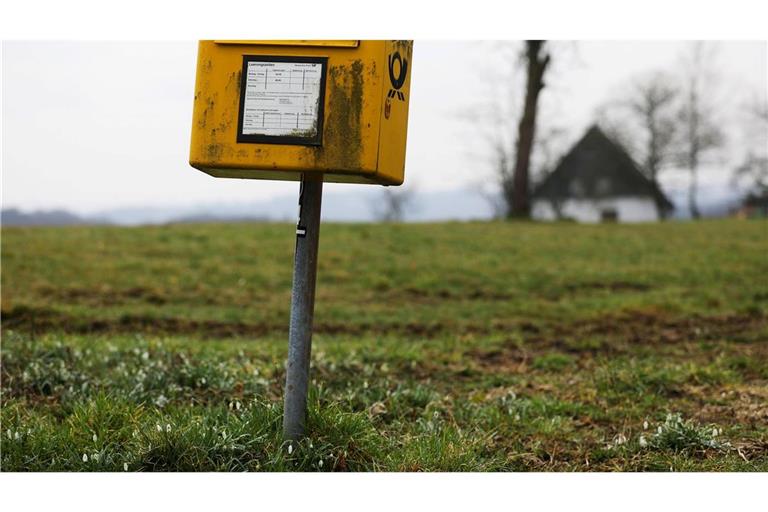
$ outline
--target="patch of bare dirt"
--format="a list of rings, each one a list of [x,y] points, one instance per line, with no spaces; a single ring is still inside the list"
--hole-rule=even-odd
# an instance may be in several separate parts
[[[114,319],[96,319],[73,316],[53,309],[24,306],[17,306],[2,311],[2,328],[37,334],[48,332],[61,332],[78,334],[99,333],[136,333],[198,335],[213,337],[261,337],[271,334],[283,334],[288,332],[288,323],[251,323],[234,321],[198,320],[175,317],[156,317],[141,315],[123,315]],[[398,335],[425,338],[433,338],[446,331],[446,327],[439,324],[403,323],[371,324],[367,323],[353,324],[318,322],[313,327],[314,333],[333,335],[350,335],[357,336],[367,334]]]
[[[607,339],[620,339],[632,343],[668,343],[713,340],[724,337],[740,336],[768,324],[768,318],[760,313],[704,316],[696,315],[681,317],[654,311],[630,310],[620,313],[576,322],[569,325],[558,325],[553,328],[554,333],[563,336],[571,335],[603,337]]]
[[[444,290],[426,290],[409,287],[398,293],[404,294],[410,299],[437,299],[442,301],[447,300],[452,300],[456,301],[469,300],[500,301],[512,300],[515,296],[512,294],[479,289],[466,291],[467,290],[458,291]]]
[[[314,327],[315,333],[333,335],[390,335],[427,339],[443,336],[488,335],[501,332],[521,334],[527,350],[555,350],[576,354],[614,353],[626,350],[633,344],[669,344],[722,339],[740,339],[768,325],[768,317],[758,313],[736,315],[674,317],[656,313],[630,311],[576,322],[550,325],[539,325],[525,321],[497,321],[478,324],[429,323],[411,322],[345,323],[317,322]],[[2,310],[2,328],[32,333],[50,332],[85,333],[115,332],[119,333],[194,334],[216,337],[256,337],[287,332],[287,323],[252,323],[235,321],[201,320],[178,317],[157,317],[142,315],[124,315],[117,318],[92,318],[73,316],[54,309],[18,305]],[[471,355],[478,358],[519,361],[528,357],[519,346],[518,337],[503,348],[500,354],[483,355],[482,351],[475,350]]]
[[[124,315],[115,319],[93,319],[74,316],[51,309],[25,306],[18,306],[2,311],[2,329],[11,329],[29,333],[60,332],[79,334],[100,333],[133,333],[137,332],[157,334],[202,334],[218,337],[251,336],[262,336],[276,330],[278,326],[209,320],[198,320],[168,317],[154,317],[138,315]],[[287,330],[287,326],[279,326],[282,330]]]
[[[533,357],[555,350],[581,357],[592,357],[597,354],[610,355],[629,353],[638,345],[650,346],[684,344],[725,339],[745,341],[746,336],[768,325],[768,317],[758,314],[739,314],[706,316],[674,317],[662,314],[637,311],[629,311],[570,323],[532,329],[518,326],[523,334],[524,344],[517,340],[511,340],[500,348],[486,350],[475,348],[465,352],[482,367],[490,369],[521,369]],[[754,345],[744,344],[745,354],[768,354],[768,339],[763,343]]]
[[[36,288],[37,293],[42,297],[56,301],[65,302],[75,302],[88,304],[109,306],[123,304],[127,302],[139,300],[152,304],[161,305],[166,303],[167,299],[160,292],[144,287],[133,287],[125,289],[115,289],[110,287],[82,288],[56,288],[47,286]]]
[[[610,281],[608,282],[590,282],[571,284],[565,286],[565,290],[570,292],[593,291],[649,291],[652,287],[648,284],[625,281]]]
[[[527,370],[527,366],[530,361],[532,354],[517,347],[505,347],[500,349],[486,350],[474,348],[465,352],[466,355],[471,358],[482,368],[488,370],[492,369],[497,371],[506,370],[517,373],[523,373]]]
[[[695,415],[699,421],[723,424],[736,423],[755,426],[768,424],[768,382],[761,385],[746,385],[713,393],[717,399],[717,403],[704,404]]]

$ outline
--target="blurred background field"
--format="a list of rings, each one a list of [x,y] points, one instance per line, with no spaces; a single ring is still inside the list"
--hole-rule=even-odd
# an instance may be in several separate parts
[[[768,470],[768,227],[764,221],[719,220],[690,223],[592,225],[495,222],[420,224],[323,224],[321,237],[314,338],[309,440],[291,447],[280,441],[280,411],[286,349],[294,239],[291,224],[193,224],[135,227],[3,228],[2,233],[2,470],[581,470]]]

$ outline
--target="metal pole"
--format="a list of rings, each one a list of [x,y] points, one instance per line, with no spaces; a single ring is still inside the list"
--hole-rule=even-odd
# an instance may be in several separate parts
[[[317,263],[323,179],[312,179],[303,174],[299,202],[299,219],[296,231],[296,243],[292,293],[289,341],[284,404],[283,433],[286,440],[297,440],[304,436],[309,378],[309,372]]]

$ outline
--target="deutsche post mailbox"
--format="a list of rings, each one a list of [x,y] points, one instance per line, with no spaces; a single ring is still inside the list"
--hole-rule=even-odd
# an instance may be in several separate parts
[[[301,180],[302,174],[323,176],[323,181],[395,185],[403,183],[411,69],[412,41],[302,41],[291,41],[203,41],[199,42],[190,159],[192,167],[217,177],[287,180]]]

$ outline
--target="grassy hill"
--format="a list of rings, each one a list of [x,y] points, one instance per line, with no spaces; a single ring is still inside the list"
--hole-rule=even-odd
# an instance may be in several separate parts
[[[768,470],[768,225],[764,222],[717,221],[652,225],[551,225],[512,223],[455,223],[412,225],[326,225],[322,227],[315,321],[309,439],[291,448],[279,438],[294,242],[292,226],[285,224],[222,224],[140,227],[4,228],[2,239],[2,470],[37,470]]]

